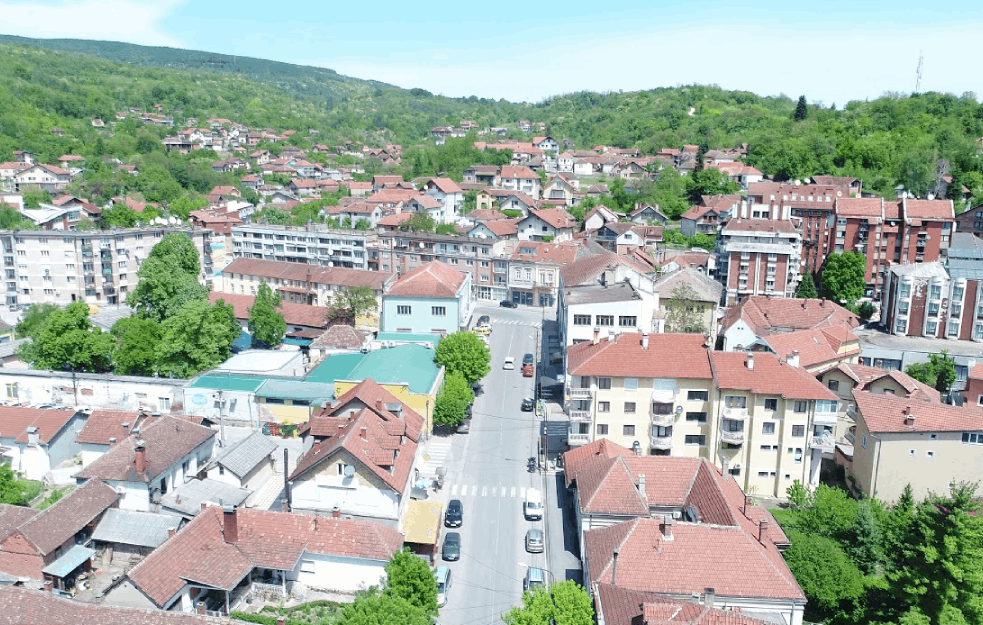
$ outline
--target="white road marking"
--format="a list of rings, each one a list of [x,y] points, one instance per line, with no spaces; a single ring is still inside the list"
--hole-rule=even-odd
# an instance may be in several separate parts
[[[516,487],[512,487],[510,491],[510,495],[509,496],[514,498],[516,494]]]
[[[482,488],[481,497],[487,496],[488,487],[486,486]]]
[[[450,489],[450,494],[452,497],[456,495],[458,486],[455,484],[456,485],[452,485]]]

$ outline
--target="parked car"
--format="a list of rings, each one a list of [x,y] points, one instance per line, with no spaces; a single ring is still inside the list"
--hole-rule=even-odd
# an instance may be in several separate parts
[[[461,545],[461,540],[459,532],[448,532],[445,536],[442,549],[442,556],[445,561],[456,561],[460,559]]]
[[[492,330],[490,326],[479,326],[474,329],[474,333],[480,337],[486,336],[490,334]]]
[[[464,434],[468,434],[470,431],[471,419],[472,418],[468,417],[458,424],[456,428],[456,433]]]
[[[526,498],[523,505],[523,511],[524,517],[528,520],[541,520],[543,516],[543,502],[541,493],[536,489],[530,488],[527,492]]]
[[[546,575],[543,569],[536,567],[529,567],[523,580],[523,590],[532,590],[537,587],[545,586],[546,582]]]
[[[479,317],[477,324],[479,326],[490,326],[490,316],[488,315],[483,315]]]
[[[503,370],[515,370],[515,358],[510,356],[505,359],[503,366]]]
[[[522,364],[525,365],[531,365],[535,363],[534,357],[532,353],[527,353],[523,355]]]
[[[508,300],[502,300],[500,303],[500,307],[511,308],[517,308],[518,306],[517,304]]]
[[[534,358],[532,354],[528,353],[524,355],[522,362],[522,373],[523,377],[533,377],[535,374],[535,363]]]
[[[437,584],[438,597],[437,598],[438,606],[444,606],[447,602],[447,594],[451,581],[451,573],[449,568],[445,566],[438,566],[435,572],[435,577]]]
[[[462,502],[458,499],[453,499],[449,501],[445,516],[444,523],[446,527],[460,527],[463,522],[463,507]]]
[[[534,399],[526,397],[522,400],[521,409],[523,411],[533,411],[534,407]]]
[[[542,553],[544,550],[544,535],[542,529],[529,529],[525,536],[525,548],[528,553]]]

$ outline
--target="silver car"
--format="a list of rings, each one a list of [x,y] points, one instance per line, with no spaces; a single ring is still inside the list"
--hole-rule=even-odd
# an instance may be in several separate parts
[[[543,553],[544,549],[544,534],[542,530],[538,529],[529,529],[525,536],[525,548],[528,553]]]

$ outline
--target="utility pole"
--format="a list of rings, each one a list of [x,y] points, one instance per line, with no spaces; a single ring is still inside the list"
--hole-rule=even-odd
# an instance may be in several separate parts
[[[922,76],[923,62],[923,54],[921,50],[919,52],[919,58],[916,71],[916,83],[914,93],[919,93]]]

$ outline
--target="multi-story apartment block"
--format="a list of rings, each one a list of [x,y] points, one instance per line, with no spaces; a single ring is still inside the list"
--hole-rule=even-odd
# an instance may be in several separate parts
[[[575,262],[600,254],[607,256],[609,254],[597,245],[585,245],[578,241],[567,241],[559,243],[548,243],[529,241],[519,241],[509,263],[508,283],[511,301],[517,304],[544,307],[551,307],[556,304],[561,278],[561,271]]]
[[[452,268],[470,275],[475,298],[479,300],[500,301],[508,298],[508,274],[509,256],[516,242],[508,240],[396,231],[386,231],[378,234],[378,243],[370,251],[369,268],[385,272],[392,271],[402,274],[434,260],[449,264]]]
[[[320,306],[330,306],[336,292],[346,287],[367,286],[372,289],[381,305],[381,297],[396,279],[396,273],[389,271],[375,271],[352,269],[341,267],[322,267],[299,263],[293,263],[247,258],[237,258],[224,268],[222,286],[224,292],[234,294],[255,295],[263,280],[287,302]]]
[[[138,284],[137,271],[152,249],[167,233],[182,232],[191,237],[200,255],[202,271],[201,280],[207,284],[212,273],[211,242],[213,233],[209,230],[173,228],[140,228],[105,231],[0,231],[0,247],[3,253],[4,280],[7,304],[51,303],[60,305],[80,301],[96,304],[115,304],[124,302],[127,292]]]
[[[837,396],[795,362],[786,362],[771,354],[712,352],[702,335],[625,333],[603,340],[597,339],[570,347],[567,354],[567,406],[570,417],[569,445],[575,446],[606,437],[641,454],[704,457],[729,472],[744,489],[770,496],[782,496],[794,480],[817,485],[823,454],[832,455],[834,443],[833,432],[837,422]]]
[[[361,269],[369,269],[367,249],[378,240],[376,233],[371,231],[343,230],[331,229],[323,224],[310,224],[305,227],[296,227],[260,224],[245,224],[232,229],[232,257],[237,258],[249,258]]]
[[[727,304],[751,295],[770,294],[787,297],[793,296],[800,278],[801,236],[789,221],[775,221],[759,219],[731,219],[721,229],[717,242],[717,279],[725,285]]]

